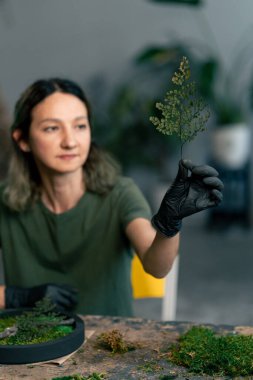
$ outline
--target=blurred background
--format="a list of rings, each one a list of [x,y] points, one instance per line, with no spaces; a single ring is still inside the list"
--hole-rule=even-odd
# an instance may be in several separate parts
[[[187,56],[190,62],[192,78],[196,81],[199,93],[210,107],[211,115],[205,132],[199,134],[194,141],[184,146],[183,156],[199,163],[209,163],[217,168],[225,184],[224,203],[214,210],[190,217],[184,223],[180,252],[176,319],[216,323],[253,324],[252,296],[253,276],[253,244],[252,222],[253,218],[252,185],[252,153],[253,77],[253,24],[252,20],[253,4],[251,0],[136,0],[85,0],[0,0],[0,180],[4,179],[8,165],[9,150],[8,135],[15,102],[25,88],[39,78],[58,76],[75,80],[82,86],[91,102],[93,110],[94,139],[109,150],[121,162],[125,174],[133,177],[144,192],[154,212],[158,206],[162,196],[176,174],[178,161],[180,157],[180,142],[174,137],[168,137],[158,133],[148,119],[156,113],[155,103],[164,98],[172,74],[177,68],[182,56]],[[135,305],[136,315],[160,319],[161,299],[139,300]]]

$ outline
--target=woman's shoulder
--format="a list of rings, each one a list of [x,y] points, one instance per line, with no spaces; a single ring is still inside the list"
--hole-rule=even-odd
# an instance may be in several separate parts
[[[138,184],[130,177],[122,176],[118,178],[118,179],[112,191],[112,198],[114,207],[118,206],[123,224],[126,226],[128,222],[135,218],[140,217],[150,219],[151,214],[150,207],[143,192],[140,188]]]
[[[132,188],[136,188],[137,186],[134,180],[130,177],[124,176],[122,175],[118,177],[115,183],[115,185],[113,189],[114,192],[122,191],[124,190],[128,190]]]
[[[142,190],[133,178],[125,176],[119,176],[112,191],[112,196],[119,199],[124,200],[122,201],[137,199],[144,199],[145,197]]]

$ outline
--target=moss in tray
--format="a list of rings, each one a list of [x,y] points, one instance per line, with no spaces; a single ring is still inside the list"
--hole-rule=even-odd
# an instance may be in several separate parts
[[[20,345],[41,343],[56,339],[70,334],[73,330],[73,326],[68,324],[69,320],[65,322],[66,316],[59,314],[61,313],[56,312],[50,300],[45,298],[37,303],[35,307],[29,311],[25,311],[15,316],[3,316],[0,320],[0,336],[7,328],[11,328],[14,331],[8,336],[0,338],[0,345]]]

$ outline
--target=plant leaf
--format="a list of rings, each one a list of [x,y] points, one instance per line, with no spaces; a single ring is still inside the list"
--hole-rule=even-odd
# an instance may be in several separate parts
[[[182,143],[193,140],[199,131],[205,131],[205,126],[209,118],[210,114],[202,98],[198,96],[195,82],[190,82],[190,68],[188,59],[184,56],[181,61],[178,69],[171,78],[172,86],[165,95],[164,103],[158,102],[155,107],[160,111],[162,117],[152,116],[151,115],[150,120],[159,132],[168,135],[177,134],[180,138]]]

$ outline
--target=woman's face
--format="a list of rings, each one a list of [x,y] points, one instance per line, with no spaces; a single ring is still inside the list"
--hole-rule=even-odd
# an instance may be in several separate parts
[[[87,109],[84,103],[77,97],[70,94],[55,92],[36,105],[32,111],[32,121],[30,127],[28,141],[20,140],[19,145],[24,152],[31,152],[41,174],[48,173],[63,174],[80,173],[89,153],[91,141],[91,134]],[[13,136],[15,139],[15,131]]]

